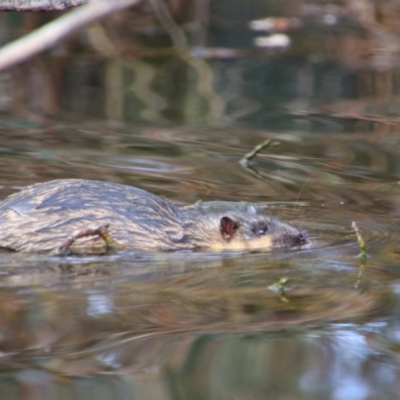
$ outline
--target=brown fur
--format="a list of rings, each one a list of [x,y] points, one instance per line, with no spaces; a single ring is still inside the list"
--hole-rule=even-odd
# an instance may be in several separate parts
[[[305,235],[296,228],[277,219],[257,214],[256,210],[251,207],[245,212],[235,210],[215,213],[204,213],[189,208],[176,206],[173,202],[140,189],[123,185],[98,181],[66,179],[37,184],[11,196],[0,202],[0,247],[23,252],[49,252],[58,249],[73,232],[96,225],[108,225],[110,235],[122,248],[149,251],[198,250],[210,251],[243,250],[267,251],[275,247],[294,246],[306,243]],[[98,249],[98,244],[102,241],[84,238],[79,240],[70,248],[74,252],[92,253],[105,251]]]

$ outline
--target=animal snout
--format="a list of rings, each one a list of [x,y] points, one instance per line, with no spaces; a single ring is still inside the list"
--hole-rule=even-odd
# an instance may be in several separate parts
[[[295,236],[294,240],[294,244],[295,246],[299,246],[304,245],[308,243],[308,236],[306,232],[302,231],[296,236]]]

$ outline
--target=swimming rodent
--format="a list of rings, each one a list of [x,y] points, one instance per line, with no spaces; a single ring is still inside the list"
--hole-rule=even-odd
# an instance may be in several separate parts
[[[167,199],[134,187],[101,181],[78,179],[62,179],[32,185],[0,202],[0,248],[21,252],[53,252],[58,249],[68,250],[68,253],[104,253],[110,242],[118,248],[143,251],[172,251],[181,250],[204,251],[268,251],[274,248],[300,246],[308,242],[306,233],[273,217],[258,214],[254,207],[248,207],[244,210],[232,210],[220,212],[202,212],[193,207],[180,206]],[[107,234],[102,236],[103,240],[94,234],[98,233],[93,225],[107,228]],[[88,235],[86,230],[92,231],[92,237],[79,237]]]

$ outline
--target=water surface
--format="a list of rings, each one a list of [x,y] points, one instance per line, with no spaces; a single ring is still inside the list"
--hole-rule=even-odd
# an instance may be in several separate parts
[[[173,49],[167,33],[151,19],[135,26],[131,18],[148,18],[150,11],[144,7],[98,26],[51,53],[2,74],[0,82],[0,199],[32,183],[63,178],[98,179],[140,187],[186,205],[202,200],[202,207],[227,207],[233,202],[253,203],[259,209],[307,230],[311,242],[301,249],[278,250],[267,253],[150,253],[120,252],[103,256],[58,256],[0,253],[0,398],[9,399],[256,399],[397,399],[400,373],[399,351],[400,237],[400,144],[398,109],[397,35],[389,7],[374,12],[375,24],[366,23],[350,6],[300,4],[292,8],[281,2],[228,2],[221,0],[210,5],[210,16],[203,32],[188,32],[190,46],[183,54]],[[264,14],[288,18],[297,23],[285,32],[293,44],[287,49],[256,49],[247,22]],[[96,29],[117,46],[127,45],[113,55],[100,53],[92,36]],[[271,144],[244,167],[240,158],[268,138]],[[367,257],[363,260],[351,223],[356,222],[366,243]],[[23,14],[13,17],[14,24],[24,20]],[[138,29],[132,37],[120,31]],[[186,16],[173,15],[182,22]]]
[[[32,182],[71,177],[101,179],[138,186],[187,204],[197,201],[243,201],[254,203],[263,210],[304,228],[309,232],[311,243],[301,250],[246,254],[209,254],[197,253],[145,254],[126,252],[100,257],[61,257],[38,255],[3,254],[0,259],[2,377],[0,392],[8,398],[18,398],[25,385],[40,396],[82,398],[99,389],[104,398],[231,398],[238,394],[260,398],[284,392],[293,397],[320,398],[343,398],[354,391],[356,397],[384,391],[389,397],[394,393],[398,369],[397,354],[398,250],[399,225],[398,216],[397,149],[390,144],[397,138],[394,133],[379,140],[370,132],[328,132],[290,131],[274,132],[244,128],[196,129],[140,128],[128,133],[129,128],[110,129],[94,122],[81,131],[78,125],[69,124],[67,136],[62,125],[56,123],[45,133],[38,131],[39,138],[31,138],[32,130],[3,128],[3,134],[8,135],[1,154],[2,197]],[[246,170],[239,162],[241,156],[266,138],[272,138],[272,145],[257,156]],[[359,257],[359,246],[350,224],[356,220],[367,244],[368,257],[364,265]],[[273,284],[288,277],[284,293],[274,291]],[[90,139],[91,147],[81,145]]]

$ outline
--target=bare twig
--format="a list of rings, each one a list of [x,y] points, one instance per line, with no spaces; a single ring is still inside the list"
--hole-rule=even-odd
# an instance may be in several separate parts
[[[52,11],[56,10],[58,11],[84,4],[86,4],[88,0],[24,0],[22,3],[21,0],[0,0],[0,10],[11,11]]]
[[[270,147],[272,140],[270,139],[266,139],[261,143],[256,146],[249,152],[242,157],[239,161],[240,164],[246,171],[262,181],[271,181],[271,179],[287,183],[293,183],[282,177],[270,175],[266,176],[258,171],[257,169],[252,167],[250,161],[259,153],[265,148]],[[278,142],[273,142],[274,145]]]
[[[72,33],[86,25],[110,14],[137,4],[141,0],[91,0],[89,3],[69,12],[64,15],[23,37],[14,41],[0,49],[0,71],[8,68],[26,60],[33,56],[50,48]]]
[[[258,145],[248,153],[244,155],[240,161],[239,161],[242,166],[247,167],[250,160],[252,160],[259,152],[265,148],[270,146],[271,142],[271,139],[267,139]]]
[[[152,7],[154,12],[157,17],[159,21],[170,36],[172,41],[175,48],[179,49],[188,50],[188,42],[186,36],[184,32],[174,20],[164,0],[148,0]]]
[[[367,255],[365,242],[357,225],[353,220],[352,225],[352,227],[355,232],[360,250],[360,260],[361,258],[358,274],[357,279],[354,285],[355,288],[359,288],[358,287],[362,279],[362,276],[365,269]]]
[[[355,232],[359,246],[360,250],[360,255],[364,257],[366,256],[366,247],[365,242],[357,225],[356,222],[353,221],[351,225],[353,229]]]

